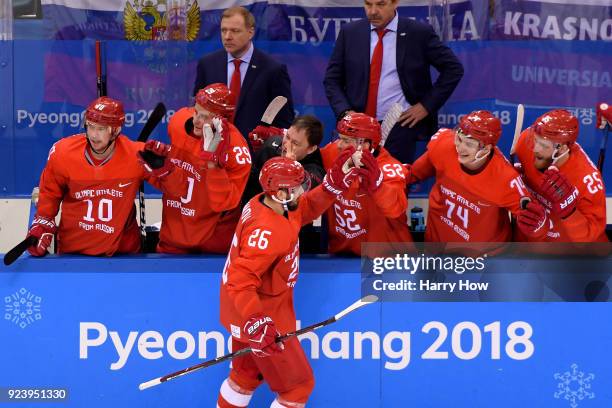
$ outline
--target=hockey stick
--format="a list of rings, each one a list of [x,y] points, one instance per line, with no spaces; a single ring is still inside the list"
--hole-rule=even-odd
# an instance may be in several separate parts
[[[600,172],[602,172],[604,162],[605,158],[606,149],[608,138],[608,134],[611,124],[607,122],[603,130],[603,136],[600,148],[597,167]],[[607,103],[601,103],[598,109],[605,110],[609,109]]]
[[[155,107],[141,131],[136,141],[145,143],[158,124],[160,123],[166,114],[166,106],[160,101]],[[146,238],[146,215],[144,189],[144,182],[141,182],[139,188],[138,196],[139,202],[139,215],[140,223],[141,245],[141,250],[144,251]]]
[[[9,251],[5,255],[3,259],[4,265],[8,266],[15,262],[27,249],[29,247],[36,244],[39,240],[33,236],[29,236],[22,241]]]
[[[234,358],[247,353],[251,352],[251,348],[245,348],[235,352],[221,356],[216,358],[187,368],[140,384],[138,389],[143,390],[160,384],[197,370],[203,369]],[[350,313],[365,305],[378,301],[378,297],[374,295],[368,295],[354,303],[329,319],[323,321],[303,328],[299,330],[287,333],[275,339],[277,343],[281,342],[291,337],[297,336],[317,329],[335,322]]]
[[[517,114],[515,128],[514,136],[510,151],[510,160],[513,165],[515,161],[515,153],[516,145],[520,136],[522,129],[524,118],[524,105],[520,103],[517,107]]]
[[[274,120],[277,115],[287,102],[287,98],[283,96],[277,96],[269,103],[259,123],[265,126],[271,126]]]
[[[380,146],[384,146],[389,135],[392,129],[396,124],[398,122],[399,118],[403,112],[402,106],[398,103],[394,103],[388,111],[383,120],[381,125],[382,133]]]
[[[107,96],[106,66],[105,55],[105,43],[98,40],[96,40],[95,47],[96,78],[97,92],[97,97]]]

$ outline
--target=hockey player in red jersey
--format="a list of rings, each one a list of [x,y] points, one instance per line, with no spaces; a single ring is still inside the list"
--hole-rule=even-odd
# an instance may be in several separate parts
[[[134,253],[140,250],[140,237],[135,215],[134,199],[143,178],[149,179],[167,175],[173,169],[169,161],[145,174],[137,159],[137,152],[144,148],[142,143],[132,141],[120,133],[125,117],[122,103],[107,97],[99,97],[88,106],[85,115],[86,133],[63,138],[54,144],[50,150],[47,163],[40,178],[40,192],[37,213],[27,236],[38,237],[38,242],[27,250],[36,257],[45,255],[55,233],[57,232],[56,253],[73,253],[110,256],[116,253]],[[59,226],[55,226],[55,219],[61,205],[61,218]]]
[[[314,379],[312,370],[297,338],[293,337],[280,344],[276,342],[277,335],[296,330],[296,318],[293,303],[293,290],[299,274],[299,251],[298,234],[302,225],[309,223],[333,203],[336,195],[348,189],[357,176],[357,168],[342,170],[343,164],[349,162],[350,154],[347,150],[332,164],[321,185],[303,195],[306,173],[300,163],[286,157],[276,157],[267,161],[261,171],[259,179],[264,192],[251,199],[244,208],[237,227],[223,272],[220,296],[220,321],[232,335],[232,350],[236,351],[248,347],[254,352],[233,359],[230,374],[221,386],[217,406],[221,408],[247,407],[255,389],[265,380],[277,397],[270,407],[304,407],[314,386]]]
[[[170,253],[227,253],[240,212],[238,206],[250,172],[251,158],[247,143],[234,125],[229,122],[235,108],[230,90],[223,84],[212,84],[197,92],[195,106],[181,109],[172,116],[168,128],[171,147],[169,154],[173,163],[182,170],[171,175],[172,182],[166,182],[164,187],[160,187],[162,194],[162,224],[157,252]]]
[[[579,127],[578,119],[566,110],[552,110],[539,117],[532,126],[523,131],[517,143],[515,150],[526,185],[541,204],[545,206],[549,215],[549,230],[544,237],[533,237],[525,234],[520,230],[516,230],[516,239],[523,241],[564,242],[604,242],[608,240],[605,234],[606,220],[606,201],[605,188],[601,174],[577,142]]]
[[[406,211],[408,204],[405,192],[405,176],[402,165],[395,159],[380,145],[381,137],[381,126],[375,119],[363,113],[350,113],[340,120],[337,125],[338,140],[325,146],[322,150],[324,168],[329,169],[339,155],[346,151],[356,152],[353,156],[362,171],[367,170],[350,189],[337,196],[334,205],[326,212],[329,228],[329,252],[361,255],[361,244],[369,242],[385,243],[404,242],[412,242],[407,223]]]
[[[519,208],[522,196],[531,198],[520,176],[496,146],[502,132],[500,120],[487,111],[475,111],[463,117],[455,130],[443,128],[436,133],[428,144],[426,152],[409,168],[411,182],[435,176],[436,180],[429,197],[429,208],[426,227],[425,240],[431,242],[497,242],[510,241],[512,233],[508,211],[516,216],[518,228],[531,236],[543,236],[546,232],[547,225],[545,209],[533,199],[524,209]]]

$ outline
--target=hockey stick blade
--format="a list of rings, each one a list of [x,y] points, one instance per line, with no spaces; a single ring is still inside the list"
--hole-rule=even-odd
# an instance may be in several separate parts
[[[3,261],[5,266],[8,266],[15,262],[27,249],[29,247],[36,244],[38,240],[35,236],[30,236],[26,238],[4,255]]]
[[[194,371],[202,369],[234,358],[247,353],[251,352],[251,348],[245,348],[240,350],[184,369],[140,384],[138,389],[143,390],[152,387]],[[378,301],[378,297],[374,295],[368,295],[354,303],[342,311],[330,318],[321,322],[302,328],[302,329],[287,333],[277,338],[276,343],[281,342],[291,337],[297,336],[317,329],[335,322],[350,313],[364,306]]]
[[[261,123],[265,125],[270,126],[273,122],[275,118],[282,108],[284,107],[287,102],[287,98],[283,96],[276,96],[269,104],[266,109],[261,119]]]
[[[398,103],[394,103],[388,111],[383,120],[381,125],[382,133],[381,141],[380,145],[384,146],[387,139],[392,129],[398,121],[403,111],[402,106]]]
[[[522,131],[522,129],[524,118],[524,113],[525,109],[523,104],[519,104],[517,107],[517,115],[516,119],[514,136],[510,151],[511,158],[513,158],[518,140]],[[514,162],[514,160],[511,161]]]
[[[146,142],[153,131],[156,127],[163,119],[166,113],[166,109],[165,105],[160,101],[155,107],[151,114],[149,118],[143,127],[139,135],[137,140],[140,142]]]

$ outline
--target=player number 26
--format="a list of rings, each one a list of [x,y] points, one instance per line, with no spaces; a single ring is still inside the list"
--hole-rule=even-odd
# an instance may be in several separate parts
[[[263,250],[267,248],[269,243],[268,239],[271,234],[271,232],[267,230],[263,230],[258,228],[253,231],[248,240],[248,246],[252,247],[256,247]]]

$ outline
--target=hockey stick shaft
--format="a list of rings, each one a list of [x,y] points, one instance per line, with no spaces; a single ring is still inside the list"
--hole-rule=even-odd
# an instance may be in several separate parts
[[[516,119],[515,130],[513,139],[510,151],[510,159],[511,163],[515,163],[515,151],[517,143],[521,133],[524,120],[524,105],[520,103],[517,107],[517,114]]]
[[[155,107],[141,131],[138,137],[137,141],[145,143],[156,127],[164,118],[167,110],[163,103],[159,102]],[[144,251],[146,239],[146,213],[144,189],[144,183],[141,182],[138,193],[140,226],[141,240],[141,250]]]
[[[607,144],[610,125],[606,125],[606,126],[603,131],[603,136],[602,140],[599,154],[597,167],[600,172],[604,171],[603,170],[603,165],[604,163]]]
[[[99,97],[107,95],[106,72],[106,65],[104,60],[105,58],[105,47],[103,41],[97,40],[95,44],[95,53],[96,75],[97,96]]]
[[[227,354],[187,368],[140,384],[138,389],[143,390],[155,386],[197,370],[203,369],[248,353],[252,351],[251,348],[246,348]],[[376,302],[379,299],[374,295],[369,295],[353,303],[353,304],[332,317],[323,321],[283,335],[276,339],[277,343],[287,340],[291,337],[298,336],[305,333],[310,332],[335,322],[350,313],[365,305]]]
[[[6,253],[3,259],[4,265],[8,266],[15,262],[27,249],[29,247],[36,244],[39,240],[33,236],[29,236],[22,241],[13,248]]]

